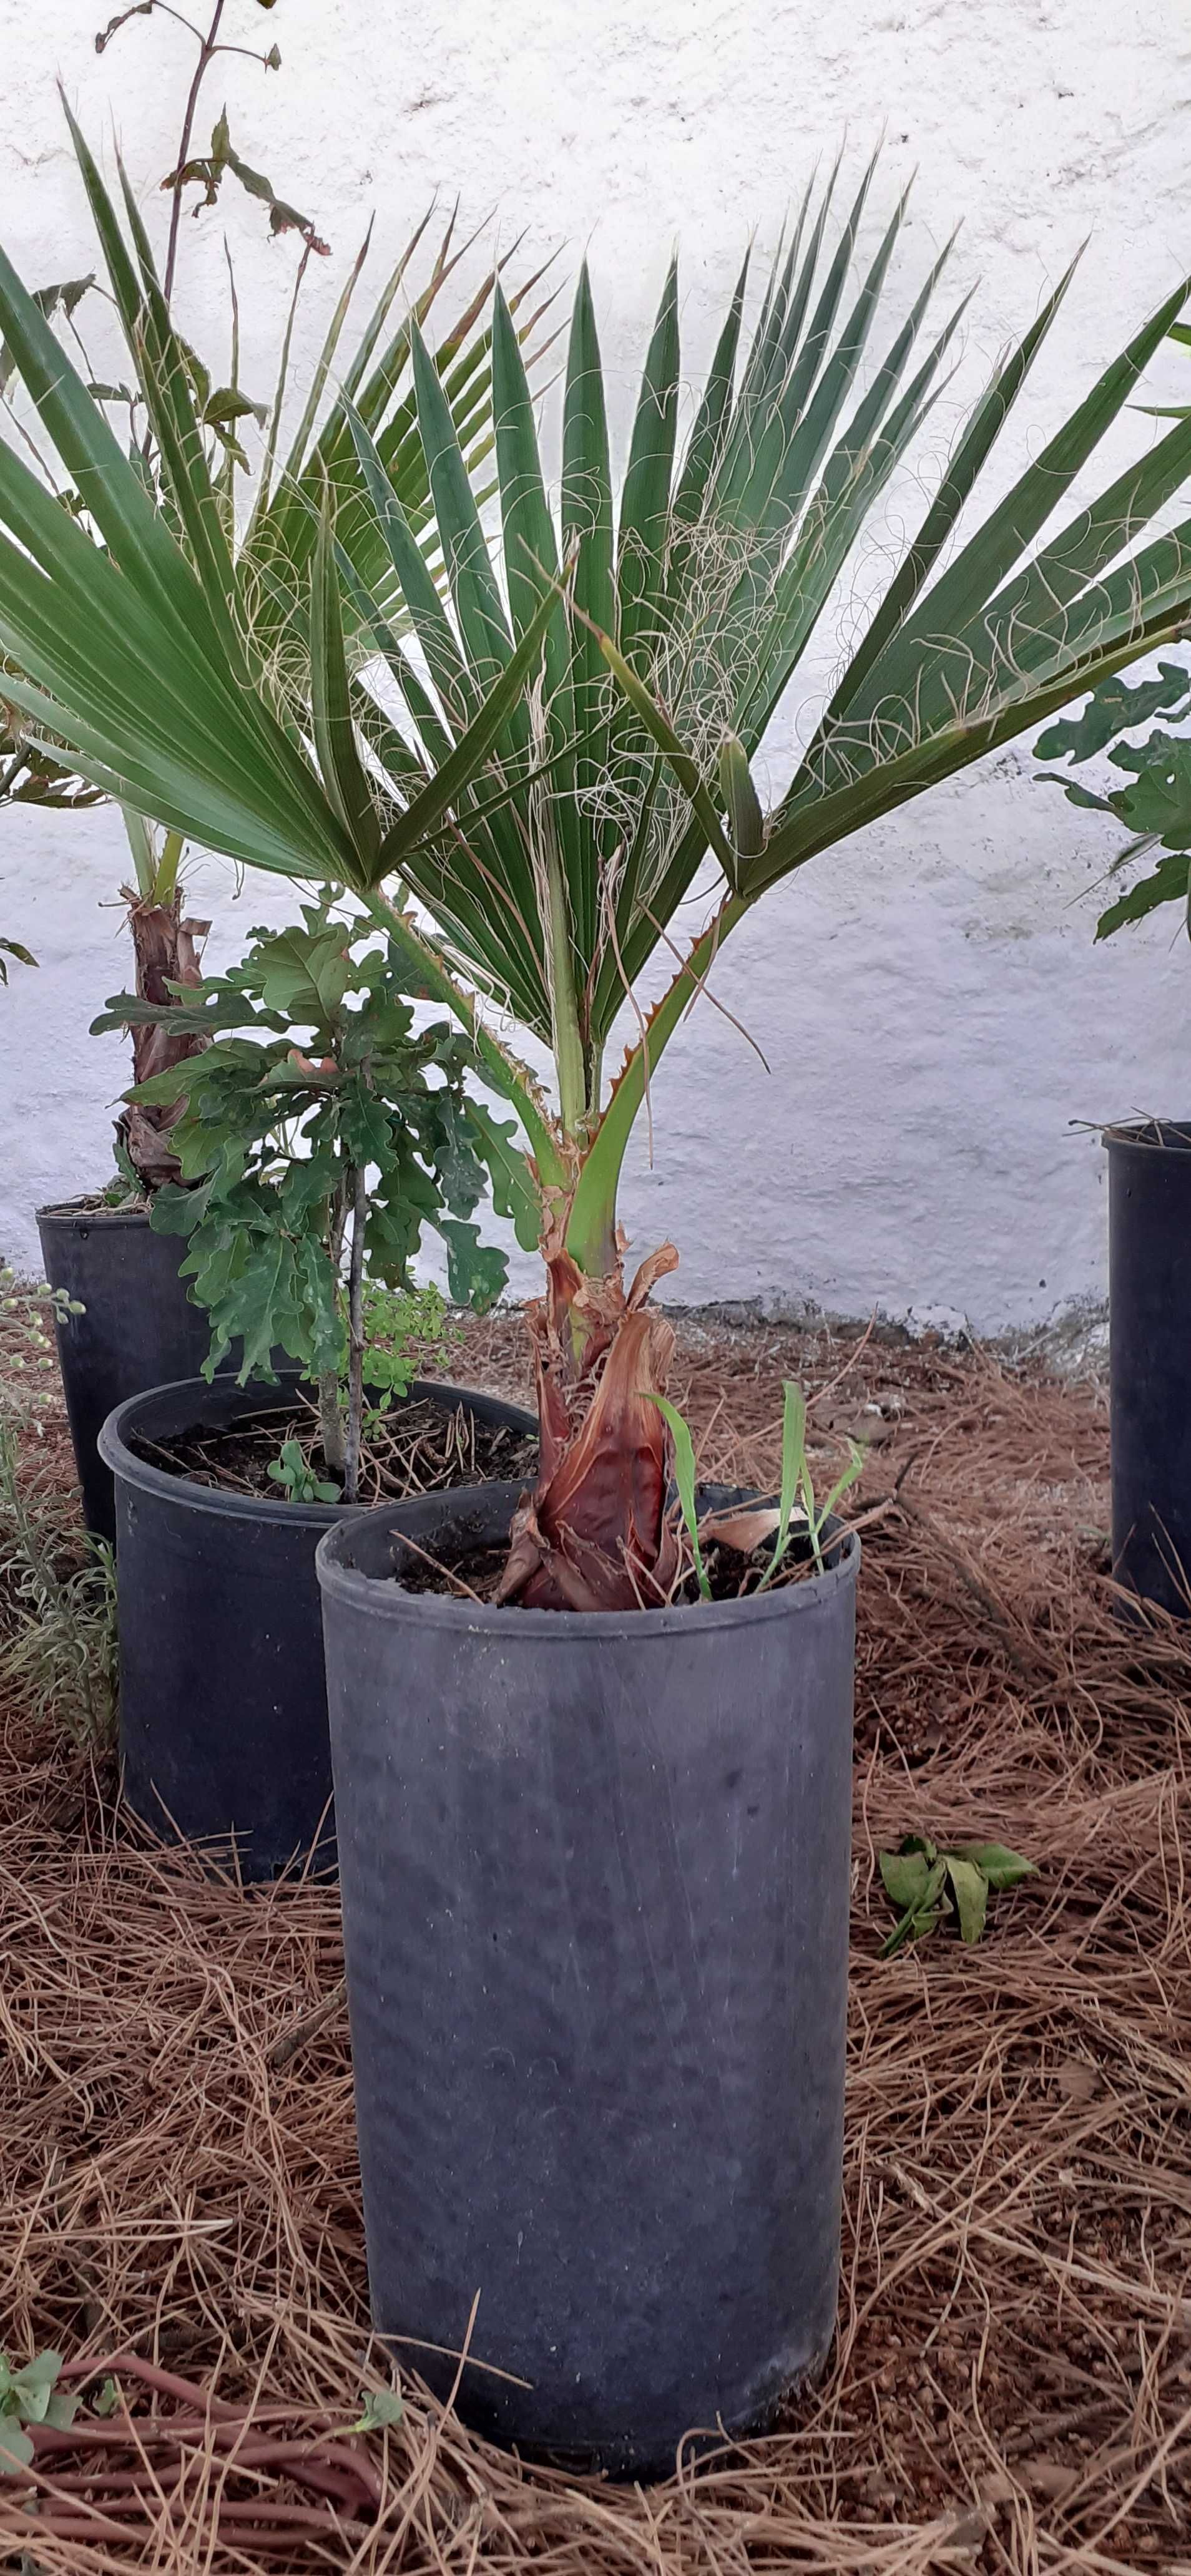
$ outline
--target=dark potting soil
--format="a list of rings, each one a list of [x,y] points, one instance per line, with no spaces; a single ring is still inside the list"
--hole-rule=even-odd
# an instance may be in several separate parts
[[[374,1419],[363,1442],[358,1500],[361,1506],[495,1480],[533,1481],[537,1467],[537,1436],[480,1421],[461,1405],[451,1412],[424,1399],[394,1407]],[[218,1490],[241,1492],[276,1504],[285,1489],[268,1471],[287,1441],[297,1440],[314,1480],[337,1482],[323,1460],[316,1405],[299,1399],[291,1411],[247,1416],[223,1432],[201,1424],[159,1443],[132,1432],[128,1446],[147,1463]]]
[[[483,1602],[492,1603],[507,1559],[507,1547],[454,1547],[446,1536],[436,1541],[433,1553],[428,1549],[397,1578],[403,1590],[417,1594],[467,1594]],[[703,1547],[704,1564],[713,1603],[749,1598],[760,1591],[773,1550],[772,1538],[748,1554],[713,1542]],[[793,1538],[772,1590],[803,1579],[818,1570],[808,1538]],[[693,1566],[679,1582],[666,1605],[643,1601],[641,1607],[701,1607],[702,1598]],[[825,1563],[832,1563],[833,1550],[825,1551]]]

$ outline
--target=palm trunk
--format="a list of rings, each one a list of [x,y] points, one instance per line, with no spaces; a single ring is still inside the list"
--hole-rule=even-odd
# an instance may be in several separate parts
[[[171,1001],[170,983],[195,988],[201,981],[201,954],[210,923],[182,917],[180,891],[168,902],[155,902],[124,888],[135,955],[135,991],[140,998],[162,1006]],[[180,1178],[180,1165],[168,1139],[187,1104],[184,1096],[168,1105],[130,1104],[117,1120],[117,1132],[147,1194]],[[209,1041],[199,1034],[173,1038],[165,1025],[136,1027],[132,1032],[134,1081],[138,1083],[199,1053]]]
[[[538,1482],[519,1507],[498,1598],[535,1608],[609,1611],[655,1606],[667,1600],[680,1563],[677,1543],[666,1509],[670,1464],[666,1420],[649,1396],[664,1393],[674,1331],[646,1302],[654,1284],[678,1265],[676,1248],[666,1243],[641,1263],[626,1294],[618,1241],[611,1268],[596,1276],[585,1274],[564,1242],[561,1230],[545,1247],[547,1295],[526,1310],[534,1348],[541,1444]]]

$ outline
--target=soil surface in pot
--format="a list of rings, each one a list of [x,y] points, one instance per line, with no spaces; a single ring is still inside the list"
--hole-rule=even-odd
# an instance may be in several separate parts
[[[508,1557],[507,1546],[454,1546],[446,1533],[436,1543],[434,1554],[418,1548],[422,1561],[392,1578],[407,1593],[467,1595],[482,1602],[493,1602]],[[773,1555],[773,1535],[748,1552],[711,1541],[703,1542],[703,1562],[712,1602],[730,1602],[759,1593]],[[770,1589],[776,1590],[820,1571],[808,1538],[795,1536]],[[665,1603],[642,1599],[641,1608],[700,1606],[701,1593],[694,1567],[689,1564]],[[830,1566],[836,1551],[828,1546],[822,1562]],[[413,1543],[407,1536],[402,1543],[412,1549]]]
[[[533,1480],[537,1469],[537,1436],[480,1421],[462,1406],[452,1411],[424,1400],[397,1405],[371,1419],[363,1444],[358,1501],[361,1506],[495,1480]],[[201,1424],[159,1442],[131,1433],[128,1446],[145,1462],[196,1483],[277,1503],[284,1486],[270,1472],[288,1441],[297,1441],[314,1480],[337,1482],[323,1457],[315,1403],[301,1398],[287,1414],[275,1410],[244,1418],[223,1431]]]
[[[39,1212],[50,1218],[148,1216],[151,1208],[150,1197],[122,1188],[117,1196],[108,1189],[93,1191],[65,1201],[48,1202]]]

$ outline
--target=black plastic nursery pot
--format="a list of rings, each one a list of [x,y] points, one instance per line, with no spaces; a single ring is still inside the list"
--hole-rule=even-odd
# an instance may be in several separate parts
[[[688,2429],[756,2429],[825,2358],[835,2325],[839,2247],[850,1845],[854,1605],[860,1542],[841,1533],[825,1573],[749,1601],[618,1615],[515,1610],[401,1587],[402,1529],[432,1555],[459,1534],[487,1546],[507,1539],[517,1489],[493,1484],[341,1524],[319,1547],[359,2140],[373,2320],[440,2392],[450,2387],[478,2301],[457,2403],[465,2419],[495,2438],[621,2474],[666,2474]]]
[[[1191,1615],[1191,1123],[1148,1122],[1104,1131],[1109,1161],[1110,1285],[1110,1377],[1113,1563],[1118,1579],[1142,1596],[1184,1616]]]
[[[178,1268],[188,1248],[184,1238],[155,1234],[145,1213],[66,1205],[38,1209],[37,1218],[45,1278],[85,1309],[57,1326],[58,1355],[87,1528],[110,1541],[115,1535],[115,1505],[111,1472],[98,1455],[98,1435],[109,1413],[132,1394],[199,1373],[210,1348],[210,1317],[190,1300]]]
[[[100,1434],[100,1453],[115,1481],[120,1665],[120,1744],[124,1795],[134,1811],[164,1837],[232,1846],[244,1878],[268,1879],[306,1856],[321,1874],[335,1867],[335,1837],[316,1545],[337,1520],[356,1519],[355,1507],[271,1501],[202,1483],[146,1460],[137,1445],[170,1440],[200,1425],[214,1435],[251,1417],[292,1415],[299,1373],[291,1370],[274,1386],[193,1379],[134,1396],[113,1411]],[[521,1432],[536,1432],[535,1416],[497,1399],[445,1384],[414,1381],[408,1395]]]

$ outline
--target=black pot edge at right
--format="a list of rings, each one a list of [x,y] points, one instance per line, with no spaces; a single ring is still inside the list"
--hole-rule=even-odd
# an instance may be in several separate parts
[[[1151,1153],[1162,1151],[1191,1151],[1191,1120],[1144,1119],[1125,1122],[1110,1122],[1101,1128],[1101,1141],[1105,1147],[1135,1148]]]
[[[1112,1561],[1121,1589],[1182,1619],[1191,1616],[1191,1123],[1151,1119],[1106,1127],[1102,1137],[1109,1163],[1109,1262]]]

